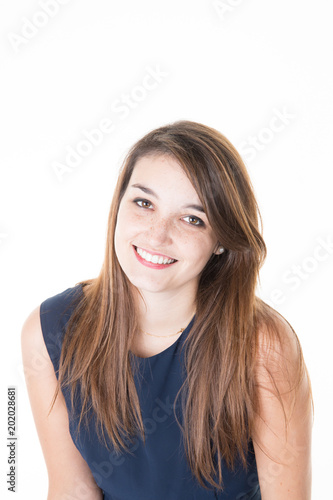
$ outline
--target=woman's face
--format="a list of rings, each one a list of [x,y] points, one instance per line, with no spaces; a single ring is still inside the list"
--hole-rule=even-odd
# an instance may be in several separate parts
[[[164,292],[196,294],[200,274],[211,256],[217,248],[217,240],[208,222],[206,215],[200,208],[201,204],[198,195],[177,161],[170,157],[158,155],[143,157],[137,161],[128,185],[120,204],[117,219],[115,234],[115,251],[121,267],[132,284],[143,292],[158,293]]]

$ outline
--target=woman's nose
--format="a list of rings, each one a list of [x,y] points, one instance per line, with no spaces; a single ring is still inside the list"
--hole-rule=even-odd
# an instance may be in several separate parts
[[[152,221],[146,235],[147,239],[152,247],[157,247],[161,245],[169,244],[172,240],[171,235],[171,225],[168,221],[164,219],[156,219]]]

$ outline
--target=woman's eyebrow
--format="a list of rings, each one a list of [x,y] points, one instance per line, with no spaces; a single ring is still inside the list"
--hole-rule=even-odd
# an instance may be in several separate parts
[[[131,185],[131,187],[140,189],[147,194],[153,196],[157,199],[159,199],[158,195],[151,189],[138,183]],[[204,209],[201,205],[195,204],[189,204],[181,207],[182,209],[187,208],[189,208],[205,213]]]

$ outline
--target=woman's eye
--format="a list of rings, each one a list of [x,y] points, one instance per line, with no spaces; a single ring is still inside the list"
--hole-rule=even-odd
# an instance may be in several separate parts
[[[184,220],[188,219],[188,221],[189,225],[196,226],[200,226],[204,227],[205,223],[199,218],[194,216],[187,216],[182,219]],[[152,204],[149,200],[143,199],[134,199],[133,202],[138,206],[141,208],[147,208],[145,209],[151,208]]]
[[[204,226],[204,222],[199,218],[194,216],[188,216],[184,217],[184,220],[189,218],[189,224],[195,226]]]
[[[148,200],[140,199],[135,199],[134,202],[135,203],[142,208],[148,208],[151,204]]]

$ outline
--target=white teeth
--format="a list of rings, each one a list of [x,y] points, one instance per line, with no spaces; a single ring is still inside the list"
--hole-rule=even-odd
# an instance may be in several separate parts
[[[137,252],[142,258],[148,262],[156,263],[161,264],[169,264],[174,262],[176,260],[172,259],[164,258],[161,256],[156,255],[152,255],[140,248],[136,247]]]
[[[150,262],[151,260],[151,255],[146,252],[145,251],[140,249],[140,252],[138,252],[144,259]]]

